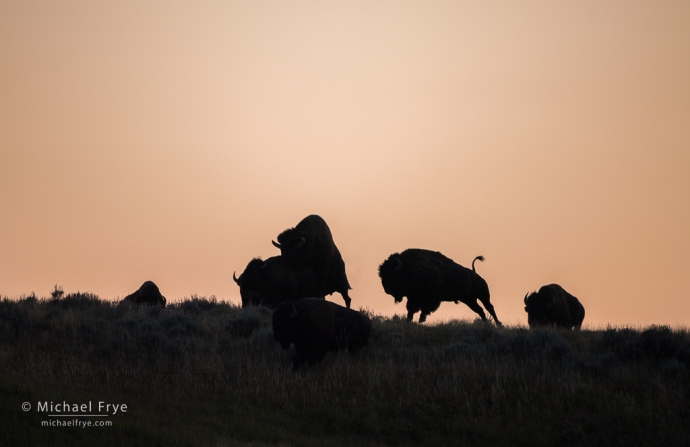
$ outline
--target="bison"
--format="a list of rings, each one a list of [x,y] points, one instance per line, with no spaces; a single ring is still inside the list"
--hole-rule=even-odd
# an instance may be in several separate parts
[[[292,361],[295,371],[306,362],[312,364],[321,360],[332,347],[334,337],[336,333],[335,314],[334,307],[324,299],[305,298],[295,302],[284,302],[278,305],[274,311],[272,321],[274,340],[280,343],[284,350],[288,350],[291,344],[295,344],[295,354]]]
[[[407,320],[411,322],[416,311],[421,311],[419,322],[424,322],[429,314],[438,309],[442,301],[463,302],[486,321],[486,316],[481,306],[477,302],[477,298],[492,316],[497,325],[501,326],[490,300],[489,288],[485,280],[476,273],[474,266],[476,260],[484,261],[483,256],[477,256],[473,261],[471,270],[460,265],[439,252],[422,249],[410,249],[393,254],[379,266],[379,274],[385,292],[394,297],[396,303],[402,302],[403,296],[407,296]]]
[[[242,306],[246,307],[250,305],[262,305],[273,308],[284,301],[296,301],[302,298],[319,296],[320,291],[314,271],[307,267],[297,270],[289,270],[281,256],[269,257],[264,261],[259,258],[252,259],[238,279],[233,272],[233,279],[240,288],[240,292],[242,299]]]
[[[138,290],[127,296],[122,300],[138,304],[159,305],[166,306],[166,298],[160,293],[159,289],[155,283],[151,281],[145,281]]]
[[[585,317],[585,310],[583,306],[577,298],[566,291],[559,284],[550,284],[540,288],[538,292],[529,293],[524,297],[525,309],[528,315],[528,323],[531,328],[542,326],[551,325],[569,329],[575,329],[579,330]]]
[[[347,349],[350,354],[356,354],[360,349],[368,344],[372,328],[372,321],[364,314],[330,302],[334,310],[335,322],[335,335],[331,344],[331,350],[335,351],[343,349]]]
[[[347,291],[351,289],[345,270],[345,264],[340,253],[333,240],[331,232],[325,221],[319,215],[309,215],[292,228],[284,231],[278,236],[278,242],[272,241],[273,245],[281,250],[281,255],[290,269],[299,270],[305,267],[311,268],[315,272],[319,286],[318,296],[325,296],[337,292],[341,294],[347,307],[350,308],[351,300]]]

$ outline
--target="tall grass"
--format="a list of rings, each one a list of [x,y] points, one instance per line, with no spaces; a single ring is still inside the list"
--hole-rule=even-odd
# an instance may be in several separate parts
[[[271,312],[264,308],[244,309],[212,299],[194,297],[163,308],[106,302],[91,294],[76,293],[45,300],[33,296],[0,300],[0,445],[123,445],[218,445],[369,446],[392,445],[690,445],[690,336],[687,331],[658,327],[571,332],[554,329],[497,328],[482,322],[455,321],[428,326],[370,314],[374,324],[370,346],[352,357],[346,353],[330,354],[319,364],[296,373],[291,371],[290,355],[272,340]],[[21,402],[49,401],[79,403],[91,400],[128,404],[129,412],[111,417],[113,428],[40,428],[41,413],[21,411]]]

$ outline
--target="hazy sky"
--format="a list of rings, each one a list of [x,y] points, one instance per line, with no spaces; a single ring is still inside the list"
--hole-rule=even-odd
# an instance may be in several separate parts
[[[476,268],[488,282],[498,317],[508,324],[527,324],[522,299],[527,292],[556,281],[580,299],[586,309],[585,324],[690,324],[690,1],[647,1],[310,1],[47,1],[3,0],[0,4],[0,295],[14,297],[32,292],[45,297],[56,283],[67,291],[90,291],[110,300],[124,296],[153,279],[171,302],[195,294],[240,302],[232,271],[241,272],[252,257],[278,255],[270,240],[309,214],[320,214],[329,224],[347,267],[354,305],[388,315],[406,312],[381,287],[376,267],[392,253],[413,247],[437,250],[466,266],[480,253],[487,259]],[[466,305],[445,303],[429,320],[475,317]]]

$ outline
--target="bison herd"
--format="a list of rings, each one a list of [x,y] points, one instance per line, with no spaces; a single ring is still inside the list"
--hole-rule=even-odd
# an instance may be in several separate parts
[[[319,215],[309,215],[292,228],[283,231],[272,244],[281,250],[281,254],[264,260],[257,258],[251,260],[238,278],[234,272],[232,277],[239,287],[243,307],[259,305],[274,309],[272,323],[274,340],[287,350],[294,344],[293,368],[297,369],[306,363],[312,364],[321,360],[327,353],[347,349],[352,355],[367,344],[372,326],[371,320],[364,314],[351,309],[350,286],[345,269],[345,264],[326,223]],[[378,271],[384,291],[398,303],[406,297],[407,320],[411,321],[418,311],[420,324],[444,302],[464,303],[487,322],[486,310],[497,326],[501,325],[490,299],[488,284],[475,270],[475,261],[485,261],[482,256],[475,257],[469,269],[438,252],[424,249],[408,249],[389,256],[379,267]],[[550,284],[526,295],[524,301],[530,327],[551,325],[569,329],[580,329],[586,312],[578,299],[556,284]],[[155,284],[148,280],[135,292],[123,299],[135,303],[165,305],[166,301]],[[338,291],[344,301],[345,307],[325,300],[325,296]]]

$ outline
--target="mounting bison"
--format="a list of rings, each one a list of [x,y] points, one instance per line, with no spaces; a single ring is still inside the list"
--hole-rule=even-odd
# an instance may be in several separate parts
[[[429,314],[437,310],[442,301],[463,302],[486,321],[486,316],[481,306],[477,302],[478,298],[497,324],[501,325],[491,304],[488,286],[485,280],[476,273],[474,266],[476,260],[484,261],[482,256],[478,256],[473,260],[471,271],[438,252],[422,249],[409,249],[399,253],[393,254],[379,266],[379,274],[385,292],[394,297],[396,303],[402,302],[403,297],[407,296],[407,318],[410,322],[417,311],[421,311],[419,322],[424,322]]]
[[[287,351],[292,343],[295,347],[295,354],[292,361],[295,371],[306,362],[312,364],[321,360],[332,347],[332,341],[335,335],[335,314],[333,306],[328,302],[321,299],[305,298],[295,302],[283,302],[274,309],[272,323],[274,340],[280,343],[282,348]]]
[[[151,281],[145,281],[138,290],[127,296],[122,300],[125,301],[132,302],[138,304],[159,305],[166,306],[166,298],[160,293],[159,289],[155,283]]]
[[[559,284],[550,284],[540,288],[538,292],[529,293],[524,297],[525,309],[528,315],[528,323],[531,328],[541,326],[551,325],[569,329],[575,328],[579,330],[585,317],[585,310],[583,306],[577,298],[566,291]]]
[[[345,264],[340,253],[333,240],[331,232],[325,221],[319,215],[309,215],[292,228],[284,231],[278,237],[278,242],[272,241],[273,245],[280,249],[286,265],[293,270],[299,270],[305,267],[311,268],[315,272],[318,282],[320,292],[317,296],[324,296],[337,292],[341,294],[347,307],[350,308],[351,300],[347,291],[351,289],[345,270]]]
[[[285,301],[296,301],[302,298],[320,296],[320,291],[315,273],[312,269],[305,267],[298,270],[291,270],[285,264],[284,260],[281,256],[269,257],[264,261],[260,258],[256,258],[250,261],[242,274],[237,278],[233,272],[233,278],[239,287],[242,300],[242,306],[246,307],[250,305],[262,305],[272,308]]]
[[[335,334],[331,344],[331,350],[335,351],[343,349],[347,349],[350,354],[356,354],[360,349],[368,344],[372,328],[372,322],[366,315],[351,309],[329,302],[334,309],[335,325]]]

